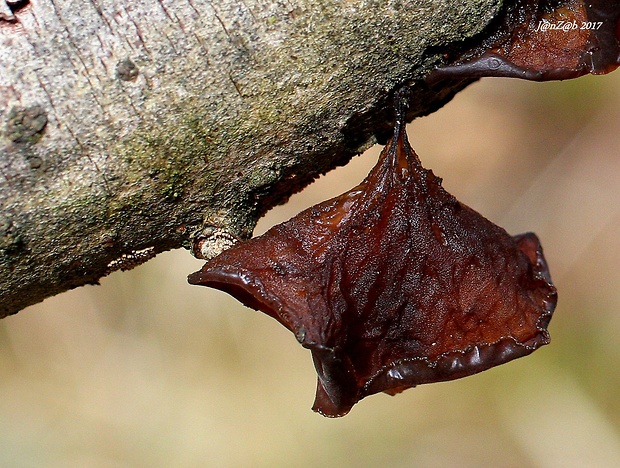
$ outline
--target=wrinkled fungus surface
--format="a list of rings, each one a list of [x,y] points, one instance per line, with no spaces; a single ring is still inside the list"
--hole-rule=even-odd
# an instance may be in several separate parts
[[[319,381],[313,410],[330,417],[343,416],[362,398],[378,392],[393,394],[420,384],[461,378],[528,354],[550,341],[546,328],[556,304],[556,296],[538,238],[531,233],[513,237],[453,197],[442,188],[441,179],[423,167],[407,141],[403,122],[396,124],[395,135],[385,147],[375,168],[360,185],[340,196],[312,207],[259,237],[238,244],[206,263],[201,270],[189,276],[190,283],[222,289],[248,306],[269,314],[294,333],[299,343],[311,350]]]
[[[492,76],[520,78],[539,81],[575,78],[589,73],[604,74],[615,70],[620,64],[620,0],[568,0],[564,1],[550,0],[517,0],[511,14],[507,14],[495,33],[486,38],[482,43],[457,53],[455,57],[449,56],[448,63],[434,71],[426,80],[430,85],[448,78],[475,78]]]

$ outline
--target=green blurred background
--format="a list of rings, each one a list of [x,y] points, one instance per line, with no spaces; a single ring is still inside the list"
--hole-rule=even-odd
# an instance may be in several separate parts
[[[245,308],[223,293],[188,285],[185,277],[203,264],[185,251],[168,252],[132,271],[113,273],[97,287],[85,287],[50,299],[0,323],[0,467],[143,467],[402,466],[515,467],[620,466],[620,118],[620,71],[603,77],[587,77],[560,83],[532,83],[506,79],[486,79],[468,88],[441,110],[410,125],[409,136],[424,165],[443,178],[447,190],[513,234],[534,230],[540,237],[561,299],[550,326],[552,344],[527,357],[458,381],[420,386],[393,397],[382,394],[363,399],[346,418],[330,420],[311,412],[316,379],[309,352],[300,347],[291,334],[269,317]],[[357,184],[377,160],[378,146],[329,174],[261,220],[257,233]]]

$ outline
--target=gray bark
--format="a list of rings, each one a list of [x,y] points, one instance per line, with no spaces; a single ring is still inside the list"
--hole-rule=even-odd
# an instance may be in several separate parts
[[[367,148],[389,119],[390,95],[398,87],[422,78],[441,61],[442,47],[480,33],[499,11],[500,0],[467,0],[456,3],[434,0],[265,1],[257,0],[142,0],[137,2],[54,0],[0,2],[0,318],[59,292],[96,281],[113,269],[131,267],[164,250],[188,245],[193,235],[207,225],[228,236],[249,237],[259,215],[317,176]],[[456,91],[452,89],[436,93],[419,91],[412,114],[422,114],[436,109]]]

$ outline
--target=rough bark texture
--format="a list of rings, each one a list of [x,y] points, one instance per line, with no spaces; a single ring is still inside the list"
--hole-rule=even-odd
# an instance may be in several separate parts
[[[163,250],[188,245],[193,233],[209,225],[236,236],[248,237],[259,215],[317,176],[369,147],[387,126],[391,94],[397,87],[424,77],[439,62],[445,47],[480,33],[500,10],[500,0],[469,0],[458,2],[423,0],[278,1],[244,0],[142,0],[134,3],[111,0],[44,0],[0,3],[0,314],[5,316],[59,292],[96,281],[111,270],[138,263]],[[438,93],[419,90],[412,115],[428,113],[447,101],[462,84]]]

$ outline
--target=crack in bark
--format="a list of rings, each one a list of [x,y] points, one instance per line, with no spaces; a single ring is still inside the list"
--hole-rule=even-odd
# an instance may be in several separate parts
[[[5,0],[0,2],[0,25],[2,21],[9,23],[16,23],[19,21],[16,15],[30,4],[30,0]]]

